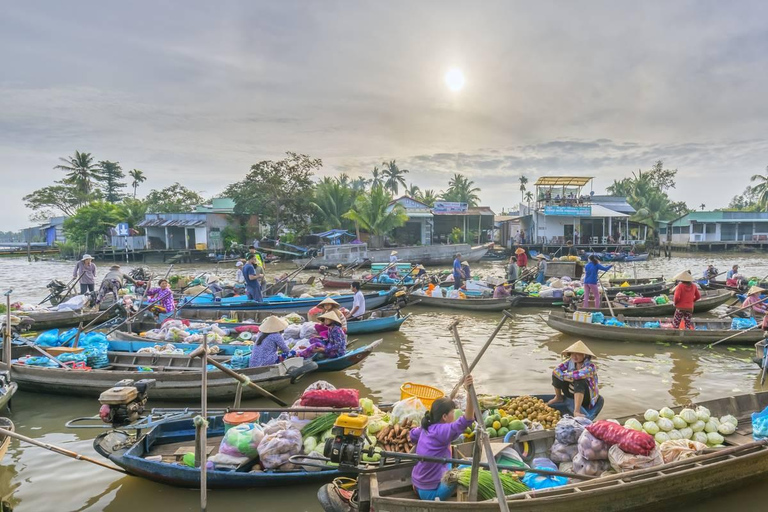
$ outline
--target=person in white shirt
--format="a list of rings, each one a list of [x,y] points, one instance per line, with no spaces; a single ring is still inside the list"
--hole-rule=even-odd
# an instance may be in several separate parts
[[[398,262],[398,258],[397,256],[398,252],[394,250],[391,252],[389,260],[390,264],[395,264]]]
[[[244,284],[245,280],[242,269],[243,265],[244,265],[242,261],[237,261],[236,264],[236,276],[235,280],[237,284]]]
[[[349,312],[347,316],[351,319],[356,319],[361,317],[365,314],[366,310],[365,299],[363,294],[361,290],[361,285],[359,281],[354,281],[351,286],[354,293],[353,306]]]

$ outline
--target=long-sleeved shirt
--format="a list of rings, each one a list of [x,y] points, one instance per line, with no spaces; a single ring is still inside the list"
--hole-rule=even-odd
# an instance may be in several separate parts
[[[727,279],[732,279],[734,275],[738,274],[738,270],[731,269],[727,271],[726,276]]]
[[[584,284],[598,284],[598,270],[606,271],[612,268],[612,265],[604,266],[597,263],[590,262],[585,265],[584,274]]]
[[[697,286],[692,283],[680,283],[675,290],[673,299],[676,309],[687,311],[693,311],[694,303],[699,300],[701,296]]]
[[[766,313],[766,307],[765,302],[761,302],[759,294],[750,295],[743,301],[742,306],[744,308],[748,308],[750,305],[752,311],[760,313]]]
[[[249,367],[257,367],[273,365],[278,362],[277,348],[284,353],[289,353],[289,349],[281,333],[270,333],[262,340],[261,344],[253,344],[249,363]],[[257,335],[257,339],[261,335]]]
[[[79,282],[81,284],[95,284],[96,270],[96,265],[92,262],[87,266],[83,261],[79,261],[76,266],[73,272],[73,278],[78,278],[82,273],[82,277]]]
[[[346,352],[346,343],[347,337],[342,328],[337,325],[332,325],[328,331],[328,340],[326,344],[325,353],[326,358],[330,359],[343,356]]]
[[[463,277],[463,273],[461,264],[458,258],[454,260],[453,267],[453,275],[454,279],[462,279]]]
[[[427,431],[418,426],[410,431],[411,442],[416,444],[416,454],[425,456],[447,458],[451,458],[451,442],[458,438],[465,429],[471,425],[472,421],[463,416],[451,423],[438,423],[430,425]],[[419,489],[429,490],[439,487],[442,476],[449,469],[449,465],[433,462],[418,462],[412,472],[412,484]]]
[[[575,363],[571,360],[564,361],[553,370],[553,373],[558,379],[563,380],[567,377],[573,380],[586,380],[590,393],[590,407],[594,407],[597,402],[599,396],[598,377],[595,365],[591,362],[591,358],[587,357],[583,362],[582,368],[576,370]]]
[[[158,301],[157,304],[165,309],[166,312],[173,312],[175,309],[173,298],[173,291],[169,288],[154,287],[146,291],[150,302]]]

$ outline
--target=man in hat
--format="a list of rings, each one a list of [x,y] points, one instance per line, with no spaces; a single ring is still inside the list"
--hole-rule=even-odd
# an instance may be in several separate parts
[[[555,398],[549,401],[548,405],[563,402],[567,397],[574,400],[573,412],[575,417],[584,416],[582,406],[586,409],[591,409],[596,405],[599,397],[598,379],[597,370],[591,359],[596,357],[580,339],[561,353],[569,358],[553,370],[552,384],[555,390]]]
[[[119,290],[123,287],[125,279],[126,280],[136,285],[136,282],[133,278],[121,271],[120,265],[115,264],[110,267],[110,269],[104,277],[100,286],[99,292],[95,302],[96,304],[100,304],[107,294],[111,293],[116,301],[118,300]]]
[[[244,278],[242,269],[244,265],[243,261],[238,260],[236,263],[236,274],[235,279],[236,287],[239,286],[244,286],[245,280]]]
[[[748,291],[745,299],[742,304],[742,308],[746,308],[745,311],[751,315],[758,314],[765,315],[767,311],[766,308],[765,303],[761,298],[761,294],[765,293],[765,289],[753,285]]]
[[[399,260],[397,256],[398,252],[399,251],[393,250],[392,250],[390,254],[390,256],[389,261],[391,265],[397,264],[397,263]]]
[[[719,274],[717,269],[714,265],[710,264],[704,272],[703,277],[704,280],[707,281],[714,279]]]
[[[545,275],[547,267],[547,263],[546,258],[543,254],[537,254],[536,258],[538,261],[536,282],[543,284],[545,283]]]
[[[347,318],[351,320],[357,319],[361,317],[365,314],[366,310],[366,306],[365,299],[364,295],[361,290],[361,283],[358,281],[354,281],[351,286],[352,290],[354,294],[353,301],[353,306],[350,312],[348,313]]]
[[[262,295],[260,277],[262,273],[258,270],[262,267],[257,266],[255,253],[247,256],[247,261],[243,268],[243,274],[245,281],[246,293],[249,300],[261,302],[263,299]]]
[[[692,315],[694,308],[694,303],[700,299],[701,297],[698,287],[693,283],[694,279],[690,272],[684,271],[673,279],[681,283],[675,287],[674,298],[675,312],[672,324],[675,329],[680,328],[683,322],[683,328],[694,329],[692,319]]]
[[[79,278],[80,290],[80,294],[83,294],[94,291],[95,287],[96,266],[93,262],[93,257],[88,254],[84,254],[80,261],[76,265],[73,272],[73,279]]]

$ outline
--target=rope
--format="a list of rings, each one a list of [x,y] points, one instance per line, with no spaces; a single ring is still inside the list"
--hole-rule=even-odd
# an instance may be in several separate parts
[[[250,378],[246,376],[242,376],[243,378],[243,380],[241,382],[243,386],[248,386],[252,383]]]
[[[207,429],[209,423],[206,419],[199,415],[198,415],[193,418],[193,423],[196,428],[198,428],[203,427]]]

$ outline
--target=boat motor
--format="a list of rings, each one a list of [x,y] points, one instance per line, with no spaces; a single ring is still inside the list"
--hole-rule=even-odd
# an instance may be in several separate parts
[[[68,285],[57,279],[54,279],[45,286],[49,290],[49,294],[50,300],[52,305],[56,305],[60,303],[65,299],[64,294],[68,288]]]
[[[368,422],[368,416],[355,413],[344,413],[337,418],[332,429],[333,438],[326,439],[323,455],[328,458],[331,462],[343,465],[355,466],[359,465],[363,453],[363,449],[365,438],[365,432]]]
[[[129,378],[118,382],[115,386],[101,393],[99,399],[100,405],[99,416],[104,423],[108,423],[115,427],[123,426],[139,420],[147,402],[149,389],[157,382],[153,379],[143,379],[135,382]]]
[[[408,296],[406,290],[398,290],[394,295],[394,303],[397,308],[402,308],[406,306],[408,302]]]

